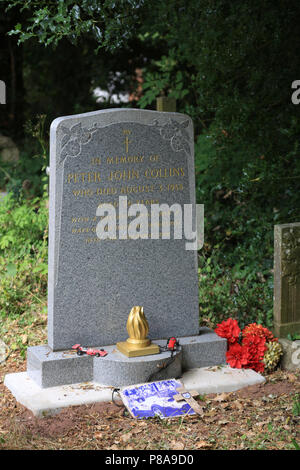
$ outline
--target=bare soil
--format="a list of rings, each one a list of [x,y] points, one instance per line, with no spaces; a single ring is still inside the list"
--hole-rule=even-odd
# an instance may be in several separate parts
[[[198,399],[204,407],[204,416],[189,416],[162,420],[158,418],[138,420],[133,419],[124,410],[111,402],[65,408],[58,414],[52,417],[38,419],[28,410],[19,404],[3,384],[5,373],[25,371],[26,362],[13,353],[0,368],[0,449],[79,449],[134,450],[141,449],[156,450],[231,449],[296,449],[300,444],[299,434],[300,420],[297,406],[300,396],[300,373],[291,373],[279,370],[266,376],[266,383],[245,388],[237,392],[207,395]]]

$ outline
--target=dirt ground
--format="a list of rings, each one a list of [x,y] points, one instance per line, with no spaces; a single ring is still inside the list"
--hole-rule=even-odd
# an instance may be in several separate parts
[[[299,414],[300,382],[300,373],[292,373],[279,370],[266,376],[265,384],[247,387],[237,392],[207,395],[197,399],[205,409],[202,417],[195,415],[169,419],[154,418],[137,420],[132,418],[112,402],[66,408],[53,417],[36,419],[29,410],[18,404],[3,383],[5,374],[25,370],[27,362],[12,355],[0,367],[0,449],[13,450],[63,450],[96,450],[100,449],[111,450],[210,450],[258,449],[269,450],[280,449],[291,450],[298,449],[300,443],[299,432],[300,418]]]

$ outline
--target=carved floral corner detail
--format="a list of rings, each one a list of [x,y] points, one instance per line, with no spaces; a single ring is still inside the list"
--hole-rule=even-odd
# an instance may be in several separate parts
[[[284,233],[283,237],[282,250],[282,276],[288,278],[288,283],[291,285],[295,285],[300,277],[300,231],[296,229],[292,229],[289,231]]]
[[[77,157],[81,152],[82,146],[90,141],[93,133],[97,130],[97,125],[95,122],[91,128],[83,128],[81,123],[73,125],[70,129],[64,126],[61,126],[60,129],[64,135],[62,139],[61,143],[60,164],[64,161],[66,157]]]
[[[173,151],[178,152],[183,150],[187,155],[191,155],[191,151],[189,143],[191,139],[186,129],[189,125],[189,119],[179,123],[175,119],[170,118],[166,124],[160,124],[156,119],[153,124],[158,128],[161,136],[166,140],[170,142],[171,147]]]

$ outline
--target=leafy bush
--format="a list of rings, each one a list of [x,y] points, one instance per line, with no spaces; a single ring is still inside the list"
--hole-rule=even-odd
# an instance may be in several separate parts
[[[237,148],[234,157],[235,167],[230,169],[231,161],[226,150],[221,148],[215,138],[213,129],[212,133],[201,134],[196,143],[196,173],[197,201],[205,205],[205,244],[199,255],[200,275],[200,318],[214,325],[230,316],[237,319],[242,325],[248,322],[259,322],[270,328],[272,324],[273,294],[273,232],[275,224],[294,222],[300,220],[299,207],[299,181],[295,175],[300,174],[300,163],[297,157],[297,147],[286,156],[270,163],[263,158],[253,158],[253,149],[249,148],[242,158]]]
[[[0,314],[2,318],[12,315],[21,314],[30,309],[34,309],[36,305],[44,302],[47,286],[47,238],[48,212],[45,199],[36,198],[31,201],[21,199],[17,200],[10,194],[1,200],[0,205]]]
[[[224,266],[217,264],[214,257],[205,259],[204,256],[200,256],[200,261],[204,264],[199,269],[199,290],[200,312],[200,323],[214,328],[217,324],[230,317],[236,319],[241,327],[244,328],[246,324],[253,322],[260,323],[270,328],[272,326],[273,316],[272,300],[273,294],[271,277],[267,282],[260,281],[259,278],[255,279],[248,278],[234,268],[232,270]]]

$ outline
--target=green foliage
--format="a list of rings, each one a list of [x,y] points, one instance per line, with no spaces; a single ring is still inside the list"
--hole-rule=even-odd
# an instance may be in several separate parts
[[[40,157],[33,157],[32,154],[21,151],[19,161],[13,164],[9,162],[0,162],[0,188],[5,191],[11,193],[16,199],[23,196],[30,197],[41,196],[48,182],[48,178],[45,173],[44,162]]]
[[[199,269],[199,290],[200,312],[200,323],[214,328],[216,324],[231,317],[236,319],[242,329],[248,323],[255,322],[263,324],[264,326],[271,327],[273,318],[272,299],[273,294],[272,289],[271,280],[267,283],[262,283],[259,278],[251,279],[245,274],[218,264],[216,260],[217,256],[213,253],[213,258],[205,258],[200,255],[200,264],[203,264]]]
[[[143,95],[139,100],[138,105],[142,108],[151,105],[156,98],[161,95],[166,95],[177,100],[183,100],[184,98],[189,92],[188,88],[184,86],[184,73],[180,70],[177,69],[178,65],[178,61],[176,59],[176,51],[173,49],[169,54],[169,56],[162,56],[160,60],[153,61],[152,66],[157,69],[153,71],[146,69],[143,77],[144,81],[143,86]]]
[[[114,48],[118,47],[126,41],[134,31],[135,24],[138,19],[139,11],[145,1],[141,0],[118,0],[116,3],[109,0],[104,0],[100,2],[95,0],[84,0],[80,2],[72,0],[59,0],[55,2],[50,2],[46,0],[39,1],[38,5],[32,1],[14,0],[9,2],[9,8],[18,7],[21,11],[30,12],[31,15],[29,23],[25,24],[17,23],[14,28],[10,33],[12,35],[17,35],[20,43],[34,38],[46,46],[52,45],[56,46],[66,36],[74,45],[81,36],[89,34],[94,38],[98,46],[105,47]]]
[[[25,143],[29,151],[21,152],[19,160],[13,163],[9,162],[0,162],[0,188],[12,194],[15,198],[24,197],[29,198],[40,197],[48,190],[48,177],[45,172],[49,161],[48,154],[49,154],[48,143],[45,130],[46,115],[39,115],[33,120],[27,120],[25,127],[25,131],[27,135],[35,139]]]
[[[46,293],[47,279],[47,236],[48,212],[45,199],[36,198],[30,202],[22,199],[17,200],[10,194],[1,200],[0,208],[0,316],[4,317],[22,314],[31,309],[38,303],[42,303]]]
[[[299,445],[296,441],[297,440],[293,439],[291,441],[295,449],[296,450],[300,450],[300,446]]]
[[[242,326],[253,320],[271,328],[273,313],[273,228],[275,224],[295,222],[300,220],[300,164],[299,153],[300,121],[297,107],[291,104],[291,83],[297,76],[298,57],[289,48],[291,56],[282,64],[279,57],[285,57],[286,44],[299,43],[299,34],[296,34],[299,5],[293,1],[285,11],[282,2],[256,1],[230,4],[214,0],[208,2],[200,1],[176,2],[176,6],[168,4],[162,10],[159,22],[155,22],[152,29],[147,23],[149,34],[141,39],[168,43],[168,50],[157,60],[152,60],[145,68],[144,94],[138,104],[142,107],[153,105],[155,97],[161,94],[177,97],[178,111],[188,113],[194,120],[196,137],[195,157],[197,201],[205,205],[205,246],[199,253],[200,275],[200,318],[212,326],[230,316],[238,319]]]
[[[300,127],[299,108],[291,103],[291,83],[298,78],[300,63],[299,49],[300,43],[299,27],[300,5],[297,1],[247,0],[240,2],[226,2],[222,0],[179,0],[168,2],[157,0],[122,0],[118,2],[93,0],[39,1],[4,0],[3,4],[9,6],[8,13],[18,10],[22,18],[11,28],[9,39],[18,39],[25,52],[24,78],[30,112],[47,112],[49,121],[56,114],[90,111],[95,106],[90,91],[100,84],[103,88],[116,79],[110,73],[120,72],[117,89],[123,82],[129,89],[130,77],[137,66],[143,68],[143,93],[137,104],[142,108],[154,106],[158,94],[177,98],[177,110],[188,114],[194,120],[196,141],[195,157],[197,201],[205,205],[205,244],[199,255],[200,277],[200,304],[201,318],[213,325],[229,316],[237,318],[242,325],[251,321],[258,321],[270,328],[272,323],[273,268],[273,228],[275,224],[300,221],[300,162],[299,153]],[[10,169],[4,168],[2,179],[13,188],[21,185],[22,176],[9,179]],[[13,250],[11,229],[9,225],[3,241]],[[45,54],[37,44],[56,46],[58,54],[48,48]],[[89,51],[101,49],[101,54],[92,56]],[[26,235],[30,237],[29,228],[25,225]]]
[[[290,332],[287,336],[287,339],[291,341],[293,341],[300,340],[300,334],[290,334]]]
[[[271,163],[262,158],[250,159],[251,147],[244,159],[239,157],[239,149],[235,149],[235,167],[231,170],[232,161],[224,148],[220,147],[211,132],[200,135],[197,141],[195,163],[196,171],[197,201],[205,204],[205,244],[199,256],[201,269],[200,282],[200,313],[214,324],[231,316],[238,319],[242,325],[248,322],[257,321],[268,327],[272,327],[273,289],[273,228],[275,224],[293,222],[299,220],[299,181],[295,176],[300,173],[300,163],[297,157],[297,146],[288,154]]]
[[[47,234],[47,225],[48,221],[47,214],[46,201],[36,198],[30,201],[17,200],[10,194],[1,200],[0,207],[0,255],[4,256],[4,250],[9,250],[10,257],[11,256],[20,258],[27,254],[34,253],[45,245],[45,238]]]

